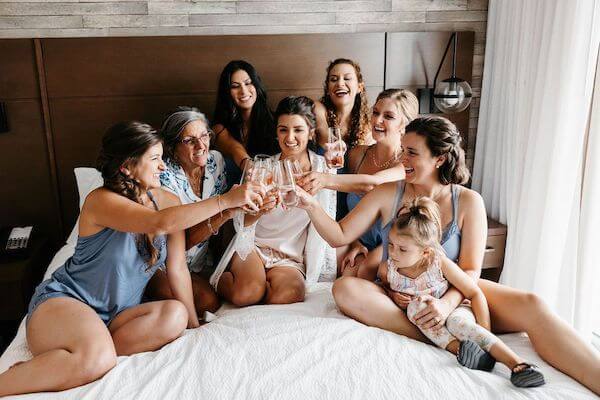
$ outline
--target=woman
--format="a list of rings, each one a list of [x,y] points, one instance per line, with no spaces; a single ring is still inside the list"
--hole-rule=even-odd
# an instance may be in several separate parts
[[[317,119],[317,143],[324,148],[328,140],[328,127],[339,127],[344,141],[350,148],[358,144],[369,144],[371,140],[371,135],[369,121],[369,110],[363,77],[358,63],[348,59],[340,58],[333,61],[328,65],[326,78],[324,84],[324,93],[320,102],[315,103],[315,112]]]
[[[369,121],[369,110],[363,77],[359,65],[355,62],[348,59],[340,58],[333,61],[328,65],[326,77],[324,84],[324,92],[320,102],[316,102],[315,111],[317,119],[316,137],[319,147],[316,152],[330,159],[330,149],[328,145],[329,135],[328,131],[330,127],[339,127],[341,137],[346,148],[350,149],[357,145],[370,144],[372,140]],[[348,210],[346,206],[346,194],[338,191],[336,216],[338,220],[347,214]],[[337,174],[345,174],[348,161],[346,152],[344,166]]]
[[[331,266],[331,277],[335,276],[334,253],[318,235],[312,226],[306,212],[298,208],[275,207],[275,202],[267,206],[257,216],[245,215],[245,224],[248,230],[255,230],[255,235],[245,235],[250,238],[255,237],[250,253],[243,260],[238,254],[226,253],[221,262],[223,267],[229,263],[229,268],[218,280],[218,293],[235,305],[244,306],[263,302],[267,304],[285,304],[303,301],[305,281],[317,281],[322,271],[322,265]],[[277,107],[277,139],[282,152],[270,158],[273,163],[285,160],[295,163],[304,171],[322,171],[326,169],[324,158],[309,150],[308,145],[314,134],[315,123],[314,104],[309,98],[291,96],[282,100]],[[318,201],[333,215],[335,193],[326,189],[318,194]]]
[[[177,195],[182,204],[200,202],[225,193],[227,186],[224,159],[218,151],[209,150],[211,135],[207,118],[196,108],[182,106],[170,113],[163,123],[160,133],[164,145],[166,169],[160,176],[162,187]],[[218,297],[207,281],[214,269],[213,258],[209,248],[209,238],[219,233],[219,228],[233,216],[233,210],[226,210],[219,215],[214,216],[186,230],[186,257],[188,267],[191,273],[195,307],[201,317],[205,311],[214,312],[221,306]],[[158,271],[150,281],[147,292],[153,298],[164,299],[173,298],[167,276],[164,272]]]
[[[192,296],[190,276],[185,263],[185,241],[183,230],[227,209],[246,205],[257,210],[262,203],[262,192],[247,185],[236,188],[221,196],[199,203],[175,207],[179,202],[176,196],[160,189],[160,174],[165,169],[162,159],[162,144],[158,135],[149,125],[137,122],[115,124],[104,136],[98,164],[104,180],[104,186],[91,192],[86,199],[80,214],[78,242],[73,256],[36,289],[29,306],[27,321],[27,341],[34,358],[16,365],[0,375],[0,396],[69,389],[98,379],[116,365],[117,356],[156,350],[180,336],[184,329],[199,326]],[[154,272],[164,264],[174,299],[140,304],[144,288]]]
[[[277,153],[277,147],[273,138],[274,124],[273,116],[268,107],[266,91],[254,67],[246,61],[236,60],[228,63],[223,70],[220,76],[214,115],[215,147],[235,164],[228,163],[228,177],[230,184],[239,181],[240,170],[243,170],[245,160],[249,159],[257,154],[267,154],[271,155]]]
[[[336,175],[313,172],[303,177],[299,182],[302,188],[312,195],[322,187],[348,193],[345,199],[348,210],[352,210],[358,203],[364,194],[380,184],[387,182],[400,180],[404,178],[404,168],[400,162],[401,150],[401,138],[408,123],[418,116],[418,101],[415,95],[405,89],[387,89],[379,94],[373,107],[371,118],[371,131],[375,143],[371,145],[357,145],[349,151],[347,174]],[[366,254],[381,244],[381,225],[379,219],[368,231],[350,245],[350,250],[343,249],[337,253],[341,257],[340,274],[355,276],[360,273],[359,268]]]
[[[333,246],[344,245],[360,236],[379,218],[385,222],[381,247],[368,254],[376,262],[387,259],[387,234],[392,220],[402,204],[418,196],[429,196],[439,205],[444,230],[442,245],[447,257],[454,261],[477,282],[487,298],[491,316],[491,325],[495,333],[526,332],[536,350],[544,360],[575,379],[595,392],[600,394],[600,355],[574,333],[573,329],[553,313],[536,295],[507,287],[487,280],[479,279],[487,235],[487,219],[484,204],[479,194],[462,186],[468,179],[469,175],[464,159],[460,136],[454,124],[443,118],[417,118],[407,126],[402,142],[404,151],[401,161],[407,174],[404,181],[383,184],[367,194],[350,214],[338,224],[327,217],[310,196],[298,189],[302,203],[320,234]],[[398,294],[388,294],[374,282],[354,277],[342,277],[333,286],[334,298],[341,311],[358,321],[420,340],[425,340],[419,329],[408,320],[404,311],[411,298]],[[431,299],[427,307],[414,317],[419,328],[427,329],[444,325],[448,316],[464,299],[456,289],[449,289],[441,299]]]

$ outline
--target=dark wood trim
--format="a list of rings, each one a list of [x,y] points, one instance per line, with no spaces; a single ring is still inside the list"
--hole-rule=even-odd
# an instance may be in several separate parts
[[[46,146],[51,180],[53,188],[53,195],[55,202],[56,211],[59,215],[58,222],[58,226],[60,237],[65,237],[64,227],[61,210],[61,197],[59,189],[56,158],[55,154],[54,143],[48,96],[46,80],[46,75],[41,39],[33,39],[34,43],[36,64],[39,86],[43,120],[44,124],[45,142]]]

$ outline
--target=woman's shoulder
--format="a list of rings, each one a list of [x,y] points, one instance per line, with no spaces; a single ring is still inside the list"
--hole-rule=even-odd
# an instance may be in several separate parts
[[[157,204],[159,209],[169,208],[174,206],[181,205],[181,201],[179,197],[165,188],[159,187],[161,188],[155,188],[151,190],[152,193]]]
[[[217,123],[212,126],[211,130],[214,132],[215,136],[218,136],[222,133],[227,133],[229,132],[225,125],[221,123]]]
[[[458,190],[459,204],[463,204],[467,207],[483,204],[483,199],[481,195],[476,191],[461,185],[455,185]]]
[[[315,100],[314,103],[315,113],[326,113],[326,106],[319,100]]]
[[[360,161],[365,155],[370,146],[362,144],[360,145],[356,145],[349,150],[348,155],[348,163],[351,171],[354,171],[354,173],[357,173],[357,168]]]

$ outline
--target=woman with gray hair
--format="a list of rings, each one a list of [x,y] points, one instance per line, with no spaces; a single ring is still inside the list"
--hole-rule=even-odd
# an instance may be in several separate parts
[[[166,117],[160,131],[164,146],[166,170],[160,175],[161,185],[178,196],[183,205],[202,201],[225,193],[227,189],[224,158],[217,150],[209,150],[212,135],[206,116],[196,108],[179,106]],[[233,217],[233,210],[228,209],[186,230],[186,256],[192,279],[195,306],[200,317],[207,311],[213,312],[221,306],[218,297],[208,282],[208,277],[212,274],[214,267],[213,259],[208,246],[210,237],[217,234],[221,226]],[[161,271],[155,274],[148,287],[148,293],[151,297],[162,298],[171,298],[171,291],[166,274]]]

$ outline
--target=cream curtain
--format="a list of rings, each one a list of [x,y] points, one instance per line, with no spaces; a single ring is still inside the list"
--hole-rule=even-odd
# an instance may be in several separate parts
[[[511,286],[537,293],[564,318],[589,338],[593,327],[600,327],[600,258],[593,253],[600,245],[600,166],[599,89],[594,89],[600,39],[600,0],[491,0],[489,5],[485,63],[472,187],[483,195],[489,214],[508,225],[508,237],[502,282]]]

